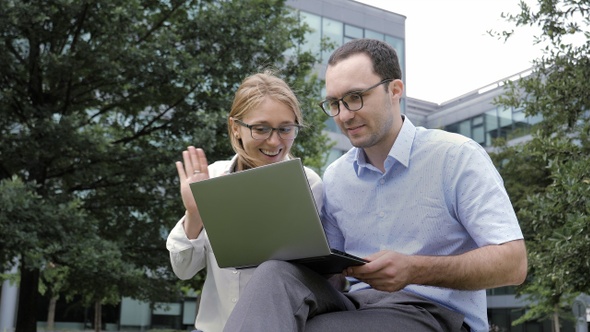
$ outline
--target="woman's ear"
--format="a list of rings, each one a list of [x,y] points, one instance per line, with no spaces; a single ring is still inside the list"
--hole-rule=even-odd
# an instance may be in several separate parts
[[[230,120],[232,131],[233,136],[237,139],[240,139],[239,125],[234,121],[233,117],[230,117]]]

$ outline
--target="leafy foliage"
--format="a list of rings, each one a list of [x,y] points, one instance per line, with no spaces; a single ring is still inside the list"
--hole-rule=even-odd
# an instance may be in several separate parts
[[[294,153],[317,170],[323,164],[328,138],[322,133],[324,117],[310,105],[320,96],[320,82],[309,76],[317,58],[311,54],[299,52],[294,46],[302,43],[306,30],[281,0],[175,0],[167,1],[111,0],[100,1],[80,0],[20,1],[0,0],[0,95],[0,201],[2,208],[0,215],[0,266],[5,271],[18,261],[21,275],[21,292],[37,293],[36,274],[50,265],[60,267],[60,273],[42,273],[45,288],[69,296],[82,295],[86,302],[114,303],[123,296],[164,302],[180,295],[180,288],[169,268],[165,237],[183,211],[179,194],[174,163],[188,144],[202,147],[210,160],[225,159],[233,155],[227,139],[226,118],[236,89],[245,76],[269,67],[277,69],[299,95],[309,127],[295,143]],[[19,312],[28,311],[28,322],[35,321],[33,297],[21,296]],[[192,285],[198,288],[201,279],[195,278]]]
[[[535,8],[529,7],[525,2],[521,2],[521,13],[505,16],[517,26],[528,25],[537,26],[542,33],[537,38],[538,45],[545,45],[543,57],[534,61],[534,70],[532,74],[516,82],[509,82],[510,92],[498,99],[498,103],[506,106],[523,109],[528,116],[542,115],[543,119],[529,141],[521,145],[509,147],[504,143],[499,142],[502,152],[494,156],[512,198],[525,234],[529,255],[529,279],[518,292],[531,300],[531,308],[517,323],[530,319],[542,319],[555,316],[570,317],[571,300],[580,292],[590,292],[590,280],[586,277],[590,267],[590,157],[590,93],[590,57],[590,1],[558,0],[539,0]],[[502,34],[509,39],[511,33]]]

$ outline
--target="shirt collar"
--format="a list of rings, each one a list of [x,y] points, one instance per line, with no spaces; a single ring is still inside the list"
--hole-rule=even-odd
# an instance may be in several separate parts
[[[223,174],[226,175],[234,172],[236,168],[237,164],[238,155],[236,154],[235,154],[227,165],[223,171]],[[286,160],[290,160],[292,158],[288,155],[284,157],[285,162]]]
[[[402,115],[403,120],[404,119],[402,127],[391,150],[390,150],[388,159],[391,158],[395,159],[407,168],[409,165],[411,152],[416,133],[416,128],[412,122],[404,115]]]
[[[239,155],[235,154],[230,161],[226,166],[222,174],[226,175],[234,172],[234,171],[236,167],[238,156]]]
[[[409,165],[411,151],[416,132],[416,128],[410,120],[405,115],[401,115],[403,120],[402,127],[392,147],[389,152],[385,162],[385,169],[388,170],[397,161],[407,168]],[[353,161],[353,166],[356,173],[360,176],[363,169],[372,170],[377,170],[377,168],[367,162],[364,150],[360,148],[356,148],[356,152]]]

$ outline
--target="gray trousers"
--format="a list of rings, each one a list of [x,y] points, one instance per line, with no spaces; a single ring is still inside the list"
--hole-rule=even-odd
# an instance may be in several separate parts
[[[267,261],[258,267],[244,290],[225,327],[225,332],[250,331],[319,331],[323,332],[334,331],[342,332],[351,331],[398,331],[403,332],[468,331],[463,315],[445,308],[414,294],[402,291],[390,293],[371,289],[357,291],[349,293],[342,293],[332,286],[326,278],[300,265],[279,261]]]

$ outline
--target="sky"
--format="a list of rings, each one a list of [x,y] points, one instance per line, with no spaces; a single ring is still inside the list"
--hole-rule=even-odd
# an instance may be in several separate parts
[[[440,104],[512,76],[528,69],[532,66],[532,60],[542,56],[541,46],[534,44],[534,35],[539,32],[530,27],[516,27],[501,17],[501,12],[515,14],[519,12],[518,0],[354,0],[360,2],[400,14],[406,17],[406,90],[406,96]],[[515,34],[506,41],[490,36],[487,31],[509,31],[515,29]]]

